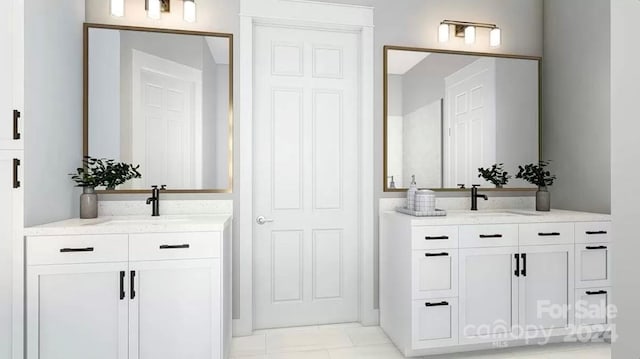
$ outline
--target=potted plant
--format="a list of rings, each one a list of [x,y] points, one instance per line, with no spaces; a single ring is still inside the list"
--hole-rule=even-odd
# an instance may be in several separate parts
[[[533,164],[528,164],[524,166],[519,166],[519,171],[516,176],[516,178],[522,179],[538,187],[538,191],[536,193],[536,211],[550,211],[550,194],[547,189],[548,186],[551,186],[556,178],[547,168],[551,162],[541,160],[537,165]]]
[[[511,177],[503,168],[504,164],[500,163],[498,164],[494,164],[489,168],[478,168],[479,173],[478,176],[489,182],[490,182],[496,186],[496,188],[501,188],[506,185]]]
[[[80,218],[96,218],[98,214],[97,205],[98,199],[95,190],[96,187],[103,186],[112,191],[117,186],[122,184],[129,180],[142,177],[138,170],[140,166],[135,166],[110,159],[97,159],[86,155],[83,160],[83,167],[77,168],[76,173],[70,174],[71,178],[78,186],[83,188],[83,193],[80,198]]]

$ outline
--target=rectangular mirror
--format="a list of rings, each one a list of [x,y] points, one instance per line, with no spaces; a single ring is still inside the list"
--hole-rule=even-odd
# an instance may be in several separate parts
[[[492,189],[497,186],[478,177],[478,168],[487,168],[503,162],[504,168],[512,177],[504,188],[529,190],[534,186],[515,178],[519,164],[536,163],[540,157],[540,58],[519,56],[455,52],[427,49],[384,46],[384,191],[406,191],[414,175],[418,187],[439,190],[457,189],[461,184],[469,189],[473,183]]]
[[[118,192],[146,192],[151,185],[166,185],[170,192],[232,192],[233,128],[233,53],[232,34],[226,34],[89,24],[85,24],[84,33],[84,155],[96,158],[108,158],[140,166],[141,177],[116,188]]]

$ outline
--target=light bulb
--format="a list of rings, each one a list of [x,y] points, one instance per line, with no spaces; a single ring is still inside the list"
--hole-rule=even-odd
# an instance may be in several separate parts
[[[147,16],[150,18],[155,20],[160,19],[161,13],[161,5],[160,0],[148,0]]]
[[[110,9],[112,17],[113,16],[120,17],[124,16],[124,0],[111,0],[110,5]]]
[[[465,43],[468,44],[473,44],[475,43],[476,35],[476,28],[473,26],[467,26],[465,29]]]
[[[185,21],[192,23],[196,21],[196,7],[195,0],[184,0],[183,3],[183,17]]]
[[[490,31],[490,46],[493,47],[499,47],[501,44],[501,32],[500,28],[495,28]]]
[[[442,23],[439,25],[438,32],[438,41],[441,43],[447,42],[449,39],[449,25],[447,24]]]

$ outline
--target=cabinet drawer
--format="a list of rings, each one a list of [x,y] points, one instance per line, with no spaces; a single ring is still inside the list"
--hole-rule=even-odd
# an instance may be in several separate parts
[[[574,223],[534,223],[532,224],[521,224],[519,227],[519,245],[542,245],[565,244],[574,244]]]
[[[83,235],[81,236],[53,236],[31,237],[27,237],[27,265],[69,264],[84,263],[115,262],[126,262],[128,259],[128,235]]]
[[[183,259],[208,258],[216,258],[220,257],[220,248],[221,234],[218,232],[195,232],[193,233],[165,233],[143,234],[131,234],[129,240],[129,256],[131,261],[154,260]]]
[[[458,226],[414,226],[412,229],[412,237],[413,249],[429,249],[452,248],[458,248]]]
[[[610,243],[584,243],[575,245],[576,265],[575,275],[576,281],[576,288],[584,288],[604,286],[611,286],[611,251],[612,247]]]
[[[438,299],[414,301],[412,315],[412,346],[414,350],[453,345],[457,344],[458,336],[458,303],[457,298],[442,298]]]
[[[413,299],[452,297],[457,297],[458,281],[458,249],[450,249],[447,250],[413,251],[413,258],[412,284],[413,290]]]
[[[575,243],[590,243],[611,242],[611,228],[612,230],[611,222],[579,222],[575,224]]]
[[[591,326],[597,329],[604,330],[609,323],[610,325],[610,320],[608,317],[608,307],[611,298],[610,287],[596,287],[594,288],[589,288],[577,289],[575,292],[575,298],[576,302],[575,309],[575,317],[576,325],[580,327],[587,327]]]
[[[514,246],[518,246],[518,225],[514,224],[501,224],[497,225],[476,225],[460,226],[460,248],[472,248],[491,247]]]

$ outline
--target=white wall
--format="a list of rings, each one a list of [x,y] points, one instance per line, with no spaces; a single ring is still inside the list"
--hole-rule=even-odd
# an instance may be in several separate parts
[[[43,0],[25,0],[25,117],[30,120],[25,122],[25,222],[27,226],[78,216],[79,192],[67,174],[81,166],[82,152],[82,48],[82,24],[84,20],[84,1],[80,0],[57,1]]]
[[[552,160],[552,169],[559,177],[551,188],[553,208],[609,213],[611,184],[610,173],[610,72],[610,34],[609,1],[599,0],[545,0],[544,5],[544,96],[543,148],[545,159]]]
[[[640,346],[638,342],[640,331],[640,283],[638,279],[638,253],[640,253],[640,242],[638,238],[638,221],[640,217],[640,192],[636,190],[638,182],[633,179],[640,177],[640,168],[637,164],[640,151],[638,136],[640,125],[638,121],[638,86],[640,79],[640,45],[637,40],[640,36],[640,29],[637,25],[640,18],[640,2],[636,0],[611,0],[611,148],[612,189],[611,193],[614,237],[615,243],[613,255],[613,299],[620,312],[615,322],[619,338],[613,344],[613,359],[640,358]]]

